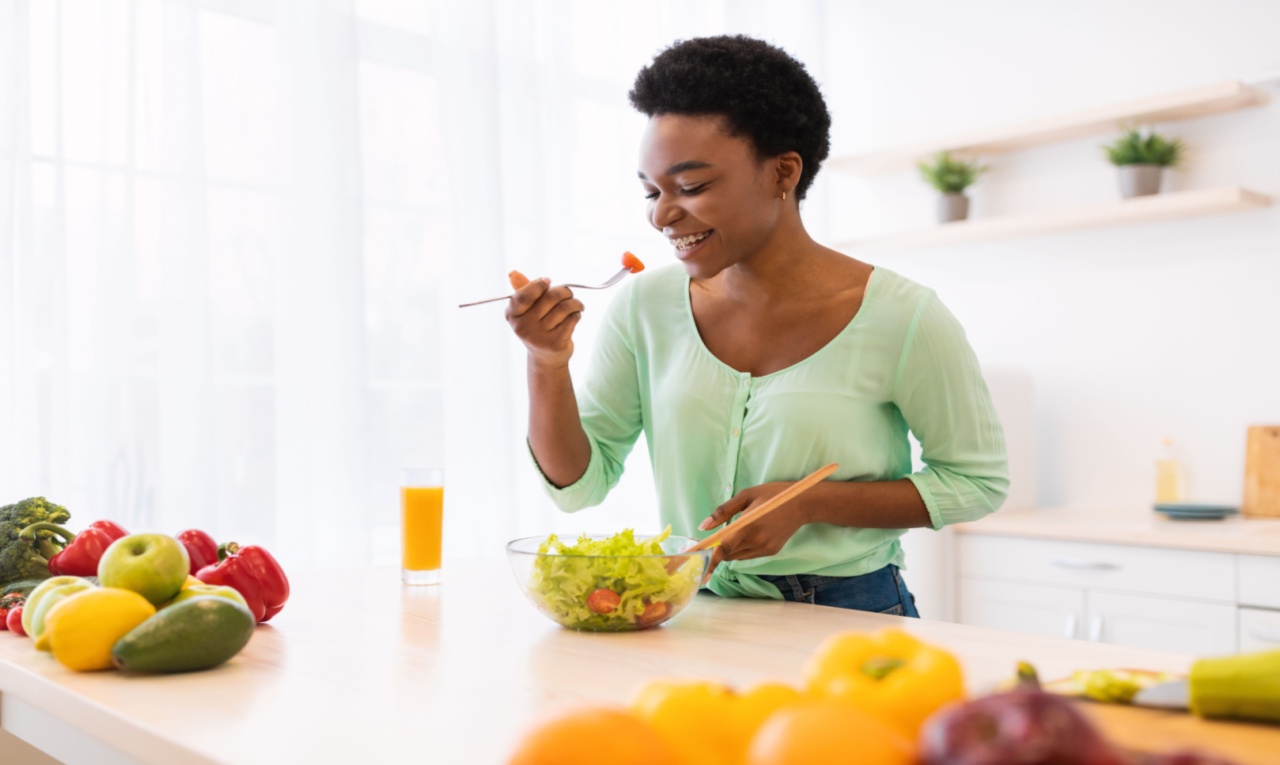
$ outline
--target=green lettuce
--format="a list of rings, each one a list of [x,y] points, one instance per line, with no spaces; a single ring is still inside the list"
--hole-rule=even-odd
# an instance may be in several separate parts
[[[638,629],[638,619],[650,603],[667,603],[672,614],[696,593],[702,573],[703,561],[696,556],[673,573],[667,571],[668,554],[660,547],[671,531],[669,525],[660,535],[638,542],[631,528],[605,539],[593,539],[584,534],[574,544],[567,544],[552,534],[540,546],[532,570],[529,591],[535,602],[557,622],[574,629],[593,631],[624,631]],[[611,590],[620,596],[620,603],[610,614],[598,614],[588,607],[588,597],[599,588]]]

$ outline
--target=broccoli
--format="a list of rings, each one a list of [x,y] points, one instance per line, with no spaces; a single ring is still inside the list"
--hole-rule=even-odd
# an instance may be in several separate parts
[[[48,502],[44,497],[33,497],[11,505],[0,506],[0,587],[18,580],[47,578],[51,575],[48,565],[49,558],[61,551],[63,544],[48,531],[37,532],[32,540],[20,539],[20,533],[27,527],[36,523],[45,522],[62,525],[70,519],[70,514],[64,507]]]

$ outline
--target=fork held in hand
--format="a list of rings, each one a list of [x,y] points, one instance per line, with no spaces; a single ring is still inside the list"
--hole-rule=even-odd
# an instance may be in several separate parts
[[[632,272],[631,266],[624,266],[622,269],[602,284],[598,285],[566,284],[561,286],[582,289],[604,289],[612,286],[617,283],[628,274]],[[506,295],[462,304],[458,307],[467,307],[497,301],[506,300],[514,296],[514,293]]]

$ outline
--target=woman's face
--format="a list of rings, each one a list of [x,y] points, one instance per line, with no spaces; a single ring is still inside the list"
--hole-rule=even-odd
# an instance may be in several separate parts
[[[641,142],[639,176],[648,200],[648,216],[651,224],[671,241],[676,256],[694,278],[708,278],[733,265],[750,258],[764,246],[775,226],[783,208],[769,160],[759,160],[749,139],[729,135],[721,126],[721,118],[713,116],[662,115],[651,117]]]

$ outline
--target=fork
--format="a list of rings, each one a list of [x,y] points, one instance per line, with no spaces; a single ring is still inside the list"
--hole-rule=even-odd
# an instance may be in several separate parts
[[[617,283],[631,271],[630,266],[625,266],[601,285],[566,284],[561,286],[573,288],[598,290],[610,287]],[[458,307],[468,307],[481,304],[509,299],[514,296],[514,293],[506,295],[462,304]]]

